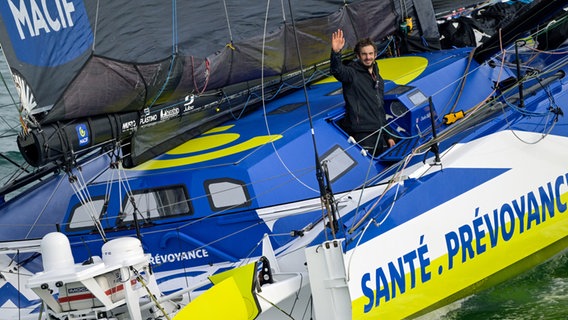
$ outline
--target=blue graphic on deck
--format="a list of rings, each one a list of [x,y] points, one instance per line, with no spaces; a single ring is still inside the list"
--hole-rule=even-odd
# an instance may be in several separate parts
[[[38,304],[41,302],[39,299],[35,300],[30,300],[25,297],[21,292],[10,283],[5,283],[0,289],[0,307],[10,301],[16,306],[20,308],[27,308]]]
[[[76,0],[54,0],[50,1],[28,0],[8,0],[0,2],[0,11],[10,37],[15,54],[21,61],[38,66],[57,66],[71,61],[90,49],[93,42],[93,35],[91,27],[83,2]]]

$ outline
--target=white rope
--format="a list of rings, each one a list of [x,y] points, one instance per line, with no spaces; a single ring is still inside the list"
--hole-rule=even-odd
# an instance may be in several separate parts
[[[223,0],[223,2],[227,24],[230,40],[231,43],[233,43],[233,36],[229,19],[229,16],[227,7],[226,0]]]

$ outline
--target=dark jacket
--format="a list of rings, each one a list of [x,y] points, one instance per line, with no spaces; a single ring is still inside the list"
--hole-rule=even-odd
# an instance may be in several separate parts
[[[337,53],[331,50],[330,72],[342,84],[346,110],[345,129],[351,134],[375,132],[386,124],[386,120],[384,108],[384,81],[380,75],[376,62],[374,65],[374,77],[368,72],[367,68],[357,60],[351,62],[347,65],[343,65],[341,58],[341,53]],[[386,140],[391,137],[386,131],[383,131],[381,135]]]

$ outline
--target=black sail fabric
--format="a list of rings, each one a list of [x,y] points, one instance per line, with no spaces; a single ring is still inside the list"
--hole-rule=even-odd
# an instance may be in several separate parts
[[[290,27],[292,14],[297,23],[304,64],[309,65],[325,59],[328,54],[329,34],[338,27],[346,28],[353,37],[348,41],[355,42],[355,36],[368,36],[378,40],[390,32],[395,26],[395,14],[389,2],[363,1],[350,2],[345,7],[343,1],[324,0],[295,2],[291,13],[287,3],[271,2],[270,7],[263,1],[155,1],[143,0],[133,3],[126,1],[53,1],[41,3],[11,0],[0,3],[1,18],[0,39],[9,64],[23,86],[29,88],[24,105],[27,112],[43,123],[47,123],[96,115],[140,110],[182,97],[189,93],[215,89],[232,84],[258,78],[260,74],[265,17],[267,21],[265,51],[265,77],[299,69]]]
[[[338,28],[343,28],[347,35],[347,46],[352,48],[359,37],[369,37],[379,42],[395,30],[397,16],[391,2],[320,0],[294,3],[226,0],[217,2],[205,1],[138,1],[134,4],[126,1],[64,1],[36,2],[10,0],[0,3],[0,38],[6,58],[19,88],[26,134],[19,138],[18,144],[28,163],[39,166],[55,159],[67,150],[74,151],[101,144],[100,137],[129,141],[126,153],[130,155],[130,165],[135,165],[163,152],[225,120],[230,112],[220,101],[226,101],[225,96],[258,85],[260,77],[277,77],[300,69],[296,41],[300,46],[303,68],[314,66],[328,58],[330,33]],[[75,137],[66,137],[75,130],[89,131],[91,140],[83,144]],[[102,129],[91,125],[108,121],[116,128]],[[182,120],[175,123],[162,124],[166,120],[183,116]],[[71,128],[65,124],[86,121],[81,127]],[[238,104],[238,100],[231,100],[230,108]]]

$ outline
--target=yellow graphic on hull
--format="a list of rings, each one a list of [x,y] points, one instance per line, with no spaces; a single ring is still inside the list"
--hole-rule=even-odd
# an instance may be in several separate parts
[[[235,133],[223,133],[206,136],[202,136],[191,140],[165,154],[180,156],[174,159],[157,159],[149,161],[140,165],[135,168],[137,170],[149,170],[162,169],[192,164],[217,159],[255,148],[282,138],[282,135],[277,135],[257,136],[243,142],[210,152],[198,154],[194,153],[227,145],[234,142],[241,136]],[[208,132],[217,132],[216,130]]]
[[[421,57],[397,57],[397,58],[377,60],[381,76],[386,80],[390,80],[399,85],[405,85],[417,78],[426,68],[428,64],[428,59]]]
[[[198,137],[193,139],[188,142],[181,145],[166,153],[172,155],[180,155],[201,152],[210,149],[214,149],[233,142],[237,140],[241,135],[234,133],[224,133],[222,134],[218,134],[206,136]]]
[[[390,58],[377,60],[378,68],[379,66],[380,73],[384,80],[389,80],[399,85],[405,85],[415,79],[425,70],[428,65],[428,59],[421,57],[397,57],[395,58]],[[336,82],[338,81],[332,76],[324,79],[316,83],[323,83]]]

